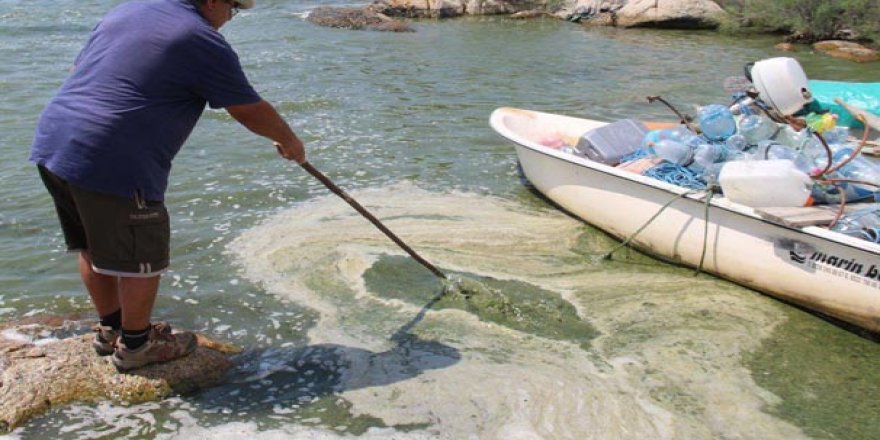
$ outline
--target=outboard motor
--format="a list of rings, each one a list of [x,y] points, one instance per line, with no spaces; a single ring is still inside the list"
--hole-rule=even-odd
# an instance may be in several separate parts
[[[764,59],[745,68],[747,76],[753,83],[761,101],[768,105],[772,111],[781,117],[790,116],[802,110],[805,106],[813,101],[813,96],[809,89],[808,79],[800,64],[794,58],[782,57]]]

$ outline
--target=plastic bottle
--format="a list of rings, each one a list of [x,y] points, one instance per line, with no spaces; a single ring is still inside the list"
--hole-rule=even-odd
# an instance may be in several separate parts
[[[744,136],[740,134],[734,134],[725,141],[725,144],[728,149],[732,151],[743,151],[749,146],[748,142]]]
[[[776,123],[764,115],[759,115],[755,114],[746,116],[741,119],[739,123],[739,132],[745,139],[749,145],[757,145],[760,141],[770,139],[776,132],[778,127]]]
[[[836,223],[832,230],[858,238],[876,243],[880,243],[880,205],[873,205],[873,206],[858,210],[844,216]]]
[[[836,172],[836,177],[843,179],[847,179],[863,181],[871,184],[863,184],[848,182],[842,182],[841,185],[846,191],[847,202],[863,200],[872,197],[876,200],[880,199],[880,167],[865,158],[861,156],[857,156]],[[834,163],[838,164],[845,160],[852,155],[853,151],[850,147],[845,147],[837,151],[833,157]]]
[[[669,139],[663,139],[653,144],[652,148],[657,156],[667,161],[681,165],[687,165],[691,163],[693,159],[693,149],[681,142]]]
[[[701,173],[703,179],[706,183],[711,184],[715,184],[719,182],[719,178],[724,166],[729,162],[712,163],[704,169]]]
[[[723,141],[735,133],[737,128],[735,120],[730,110],[725,106],[716,104],[712,104],[701,108],[698,113],[697,118],[703,134],[707,139],[714,141]]]
[[[689,166],[696,171],[701,171],[712,164],[722,162],[727,159],[727,148],[722,144],[713,144],[705,143],[695,148],[693,156],[693,163]]]
[[[776,143],[772,141],[762,141],[753,152],[753,159],[760,160],[779,160],[784,159],[792,161],[798,169],[809,175],[813,175],[817,170],[813,160],[801,152],[790,147]]]
[[[797,149],[802,149],[806,143],[812,139],[812,134],[807,130],[796,131],[790,126],[786,125],[774,139],[779,143]]]
[[[670,128],[654,130],[648,132],[643,141],[642,146],[644,148],[651,148],[658,142],[662,140],[671,140],[684,143],[686,139],[697,136],[696,134],[684,127],[676,127],[674,128]]]
[[[746,97],[741,99],[736,99],[736,102],[730,108],[731,113],[735,115],[742,115],[744,116],[758,114],[762,111],[754,99]]]
[[[827,143],[832,144],[845,144],[850,136],[849,129],[846,127],[841,126],[837,126],[826,132],[823,135]]]

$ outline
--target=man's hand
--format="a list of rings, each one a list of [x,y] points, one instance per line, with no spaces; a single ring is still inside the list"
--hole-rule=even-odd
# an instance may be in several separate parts
[[[278,142],[273,142],[279,154],[284,158],[288,160],[293,160],[300,164],[304,163],[306,161],[304,147],[300,139],[294,138],[294,142],[287,144],[286,145]]]
[[[227,107],[227,110],[233,118],[256,134],[267,137],[273,141],[280,155],[284,158],[301,164],[306,161],[304,145],[289,126],[277,112],[272,105],[265,101],[261,101],[257,103]]]

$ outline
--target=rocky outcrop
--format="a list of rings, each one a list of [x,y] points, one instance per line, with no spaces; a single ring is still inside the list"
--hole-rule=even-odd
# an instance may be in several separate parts
[[[319,7],[311,11],[306,20],[321,26],[359,30],[368,30],[398,32],[411,32],[415,31],[406,23],[392,18],[376,10],[374,6],[366,7]]]
[[[186,393],[218,383],[233,364],[224,353],[241,351],[237,347],[212,340],[199,334],[199,347],[187,357],[167,363],[137,369],[125,374],[118,373],[108,357],[98,357],[91,346],[92,334],[57,338],[61,334],[70,333],[72,328],[82,330],[83,323],[55,317],[45,319],[31,319],[3,325],[0,330],[0,433],[9,431],[29,418],[56,406],[76,402],[91,402],[110,400],[121,403],[134,403],[160,399],[175,393]]]
[[[547,6],[548,1],[538,0],[377,0],[372,4],[386,15],[413,18],[443,18],[456,17],[464,15],[487,15],[510,14],[538,9],[544,10]]]
[[[372,6],[382,13],[391,16],[418,18],[436,18],[455,17],[465,15],[487,15],[510,14],[517,18],[541,16],[535,10],[551,13],[556,17],[589,25],[633,27],[685,28],[689,29],[718,27],[719,17],[727,13],[718,4],[710,0],[565,0],[561,2],[549,0],[376,0]]]
[[[824,53],[833,57],[844,59],[857,62],[869,62],[880,61],[880,53],[877,51],[853,42],[838,40],[828,40],[815,43],[813,47],[816,51]]]
[[[709,0],[628,0],[625,5],[616,12],[616,25],[620,27],[644,27],[690,29],[707,29],[716,28],[719,24],[719,18],[727,13],[716,3]]]

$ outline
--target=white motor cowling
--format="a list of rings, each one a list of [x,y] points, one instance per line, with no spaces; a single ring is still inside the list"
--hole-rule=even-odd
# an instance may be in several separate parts
[[[789,116],[796,113],[813,100],[809,87],[807,76],[798,61],[792,58],[784,57],[776,57],[763,60],[756,62],[751,69],[751,78],[760,98],[781,116]]]

